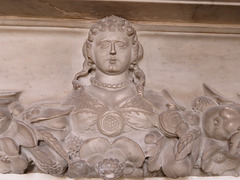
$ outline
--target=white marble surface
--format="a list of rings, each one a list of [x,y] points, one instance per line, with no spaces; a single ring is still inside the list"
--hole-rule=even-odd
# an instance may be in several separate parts
[[[190,33],[183,33],[148,31],[138,31],[139,39],[143,46],[145,53],[140,65],[146,74],[147,80],[146,84],[147,88],[154,89],[160,91],[164,89],[169,90],[172,95],[189,106],[194,97],[202,95],[202,83],[206,83],[218,91],[223,95],[230,98],[236,98],[240,90],[239,71],[240,63],[239,59],[240,55],[240,35],[228,34]],[[0,26],[0,42],[1,46],[0,51],[0,74],[0,90],[18,90],[23,91],[20,101],[26,106],[36,101],[53,99],[56,100],[66,97],[72,89],[71,81],[76,73],[81,70],[83,61],[82,50],[82,46],[87,36],[88,29],[73,28],[35,27],[26,27]]]

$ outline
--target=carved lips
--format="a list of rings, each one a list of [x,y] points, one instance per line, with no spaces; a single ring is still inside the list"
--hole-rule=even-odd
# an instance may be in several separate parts
[[[116,64],[117,60],[115,57],[111,57],[109,60],[109,63],[112,64]]]

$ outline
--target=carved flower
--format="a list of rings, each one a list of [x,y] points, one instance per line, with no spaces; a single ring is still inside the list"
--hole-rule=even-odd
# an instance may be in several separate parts
[[[141,176],[142,174],[140,167],[142,167],[145,158],[141,148],[140,148],[138,144],[131,140],[127,138],[120,138],[116,140],[111,144],[104,138],[92,138],[94,139],[89,139],[83,142],[80,151],[80,158],[86,161],[91,168],[98,167],[95,169],[99,176],[108,178],[112,177],[120,177],[122,174],[128,176],[132,175],[137,176]],[[114,174],[111,174],[114,166],[115,169]],[[121,170],[121,166],[123,166],[123,171]]]
[[[202,168],[204,172],[210,173],[214,175],[222,175],[224,172],[236,169],[239,165],[239,158],[230,155],[227,151],[223,150],[223,148],[219,148],[213,147],[208,151],[203,154],[202,161]]]
[[[96,166],[95,169],[102,178],[107,179],[114,179],[118,178],[122,175],[123,171],[123,166],[121,162],[118,161],[120,160],[109,158],[111,159],[104,159],[104,160],[99,162]]]

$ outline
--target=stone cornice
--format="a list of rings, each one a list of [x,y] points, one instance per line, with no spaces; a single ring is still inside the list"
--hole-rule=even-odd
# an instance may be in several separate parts
[[[213,1],[207,0],[203,0],[199,1],[195,0],[152,0],[148,1],[144,0],[101,0],[61,0],[63,1],[55,0],[25,0],[19,1],[9,0],[9,1],[0,1],[0,14],[3,18],[9,16],[17,17],[40,18],[69,19],[92,20],[102,18],[114,14],[128,19],[132,21],[137,21],[151,23],[180,23],[203,24],[229,24],[231,25],[240,24],[240,0],[217,0]]]
[[[153,22],[133,21],[135,28],[139,31],[165,32],[189,33],[210,33],[219,34],[240,35],[240,24],[219,24],[189,23],[185,23],[163,22]],[[30,27],[39,29],[40,28],[50,29],[57,28],[72,28],[89,29],[96,20],[67,19],[45,18],[40,18],[18,17],[12,17],[6,16],[8,17],[0,17],[0,29],[12,29],[10,30],[19,29],[25,29]]]

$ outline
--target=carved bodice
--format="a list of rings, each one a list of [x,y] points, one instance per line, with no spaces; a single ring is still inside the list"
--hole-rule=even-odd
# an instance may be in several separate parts
[[[158,113],[154,111],[153,104],[152,106],[151,102],[142,96],[137,94],[132,97],[125,99],[114,107],[110,107],[99,99],[94,96],[88,92],[83,88],[75,91],[67,101],[66,104],[72,104],[75,108],[70,119],[70,125],[72,128],[74,134],[84,138],[84,134],[86,134],[86,138],[93,137],[100,137],[104,136],[111,137],[115,137],[120,135],[124,135],[128,136],[128,133],[140,131],[144,131],[148,132],[156,126],[157,121]]]

